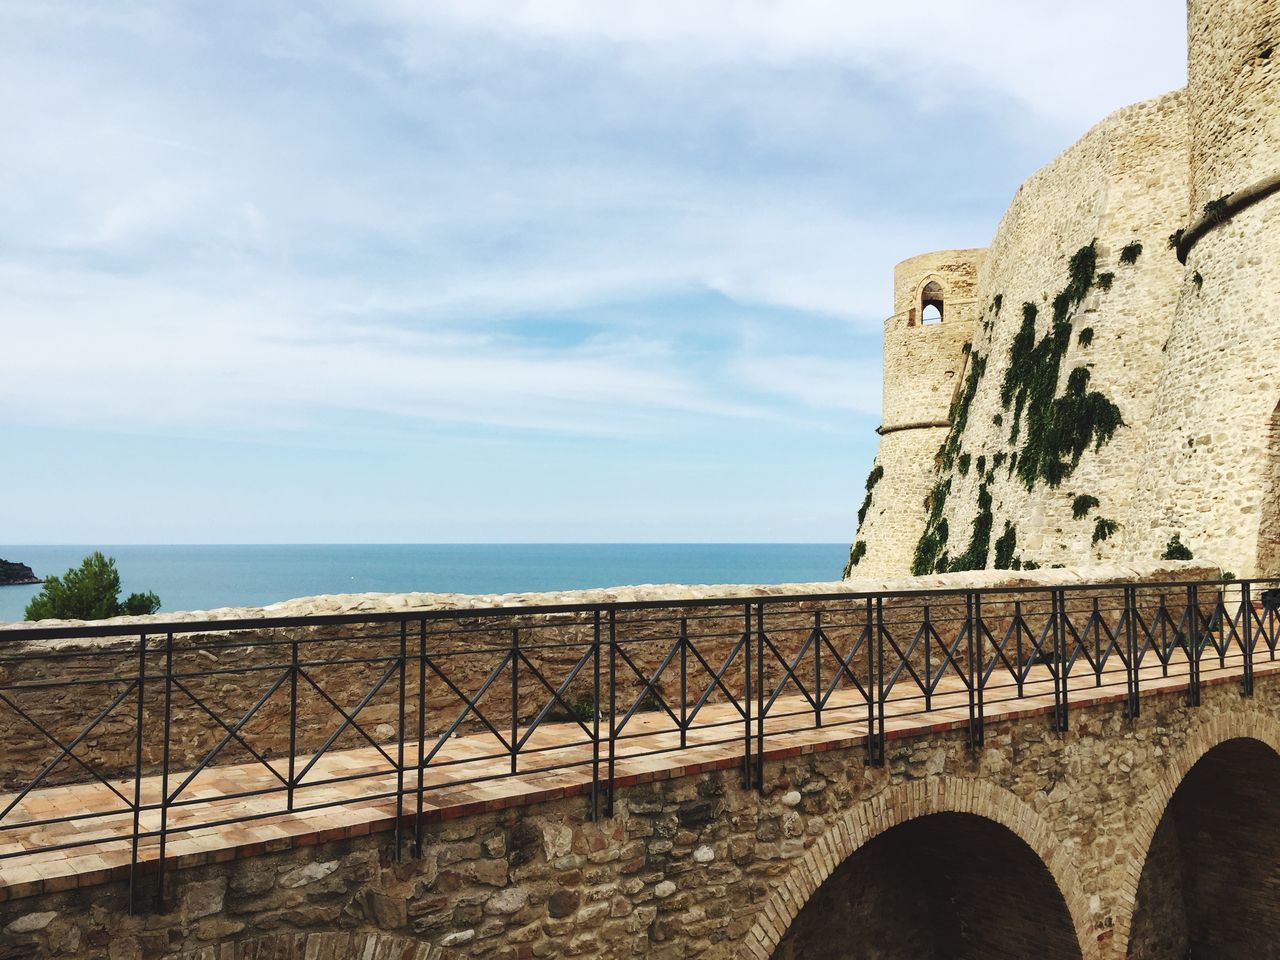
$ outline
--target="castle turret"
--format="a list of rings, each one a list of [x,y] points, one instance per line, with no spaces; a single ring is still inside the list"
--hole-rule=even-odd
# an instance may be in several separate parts
[[[1239,575],[1280,574],[1280,325],[1280,48],[1280,4],[1255,0],[1191,0],[1188,7],[1188,50],[1191,202],[1183,232],[1171,239],[1173,251],[1185,265],[1181,294],[1155,404],[1142,494],[1148,501],[1134,532],[1145,553],[1158,557],[1175,532],[1198,558],[1217,562]]]
[[[949,430],[952,403],[961,379],[975,324],[977,272],[986,250],[972,249],[925,253],[897,264],[894,274],[894,314],[885,322],[881,440],[868,485],[851,558],[851,574],[858,576],[899,576],[908,571],[924,524],[923,501],[932,483],[934,459]]]

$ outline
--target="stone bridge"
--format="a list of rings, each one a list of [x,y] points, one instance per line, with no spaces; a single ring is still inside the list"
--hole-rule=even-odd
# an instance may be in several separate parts
[[[1033,670],[1020,690],[990,681],[979,729],[965,701],[938,685],[927,711],[920,696],[881,697],[883,740],[856,723],[839,724],[833,699],[826,723],[781,723],[814,708],[802,694],[780,695],[766,718],[764,748],[744,764],[745,741],[695,742],[671,749],[667,714],[634,714],[637,748],[618,756],[606,799],[588,768],[564,766],[490,780],[464,776],[419,815],[385,796],[271,818],[249,813],[171,837],[166,875],[144,856],[141,869],[111,841],[58,850],[71,828],[49,821],[82,813],[97,801],[84,783],[34,790],[21,803],[40,831],[16,834],[29,853],[0,861],[0,958],[181,958],[195,960],[622,957],[844,960],[848,958],[1260,958],[1280,956],[1280,839],[1265,825],[1280,788],[1280,672],[1265,610],[1245,596],[1234,620],[1205,611],[1204,631],[1240,642],[1209,645],[1202,665],[1113,657],[1070,689],[1070,713],[1063,716],[1059,686]],[[546,724],[544,749],[571,749],[567,735],[582,725],[558,721]],[[732,703],[708,703],[702,722],[741,721]],[[331,772],[358,770],[366,755],[335,753]],[[247,765],[218,767],[225,788],[251,775]],[[209,781],[203,802],[216,803],[217,781]],[[1045,656],[1034,669],[1052,672]]]

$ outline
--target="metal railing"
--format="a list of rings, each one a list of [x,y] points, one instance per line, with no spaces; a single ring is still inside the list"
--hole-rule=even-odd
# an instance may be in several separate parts
[[[380,803],[393,818],[394,850],[421,854],[430,808],[465,801],[470,791],[519,777],[535,790],[546,776],[565,776],[588,795],[588,816],[611,815],[616,784],[638,760],[677,753],[740,763],[744,786],[761,787],[769,748],[831,728],[865,744],[869,764],[884,764],[887,733],[944,710],[966,728],[971,748],[982,747],[987,716],[1037,704],[1065,731],[1073,698],[1115,695],[1137,717],[1144,684],[1184,686],[1188,704],[1198,705],[1205,671],[1238,672],[1243,694],[1252,695],[1255,661],[1276,659],[1278,581],[1205,581],[785,596],[44,628],[0,630],[0,863],[116,843],[127,847],[131,902],[142,873],[156,873],[155,896],[164,906],[166,861],[174,845],[200,831]]]

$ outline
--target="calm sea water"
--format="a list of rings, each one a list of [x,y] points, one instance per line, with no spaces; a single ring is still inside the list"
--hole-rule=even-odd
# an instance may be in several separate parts
[[[847,544],[474,544],[466,545],[240,545],[0,546],[0,558],[29,564],[38,576],[63,573],[96,548],[116,558],[125,592],[154,590],[167,611],[260,605],[297,597],[329,593],[430,591],[435,592],[494,593],[571,589],[646,583],[772,583],[834,580],[839,577],[848,552]],[[25,606],[40,588],[34,586],[0,586],[0,621],[21,620]]]

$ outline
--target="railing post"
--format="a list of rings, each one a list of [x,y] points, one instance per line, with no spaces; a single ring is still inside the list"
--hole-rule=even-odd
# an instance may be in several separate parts
[[[173,634],[170,630],[166,637],[164,683],[164,704],[161,783],[161,815],[157,882],[156,909],[160,912],[165,911],[165,865],[167,834],[167,819],[169,803],[168,792],[171,738],[173,658]]]
[[[519,627],[512,627],[511,634],[511,649],[509,655],[511,666],[511,740],[510,772],[514,775],[517,771],[518,764],[519,702]]]
[[[744,725],[744,754],[743,765],[744,789],[750,789],[752,785],[752,687],[751,664],[753,652],[751,641],[751,614],[750,603],[745,603],[744,608],[744,636],[743,640],[744,660],[744,694],[743,703]]]
[[[402,861],[402,835],[404,811],[404,780],[406,727],[405,723],[407,648],[407,620],[401,620],[400,627],[398,665],[399,680],[397,736],[398,740],[396,772],[397,785],[396,796],[396,816],[394,830],[394,858],[397,863]]]
[[[609,611],[609,646],[608,669],[609,704],[609,732],[607,765],[608,777],[608,784],[606,796],[606,816],[611,818],[614,814],[616,746],[616,609],[611,607]]]
[[[924,696],[926,713],[932,709],[933,674],[932,668],[931,643],[932,626],[931,621],[931,611],[929,603],[923,603],[922,627],[924,632],[924,657],[925,671]]]
[[[135,748],[134,785],[131,848],[128,891],[128,907],[130,915],[134,913],[140,838],[141,786],[143,759],[144,707],[146,668],[146,634],[142,633],[139,638],[136,683],[137,702],[135,722]]]
[[[1129,718],[1136,719],[1140,714],[1140,683],[1137,626],[1138,610],[1137,587],[1132,585],[1126,588],[1126,641],[1128,662],[1126,669],[1129,681]]]
[[[687,616],[682,615],[680,621],[679,649],[680,653],[680,744],[682,749],[687,748],[687,647],[688,643],[687,628]]]
[[[973,649],[977,653],[972,667],[977,671],[973,681],[976,688],[976,726],[974,733],[973,745],[976,750],[985,745],[985,690],[986,674],[984,661],[985,655],[983,648],[984,624],[981,607],[981,593],[973,592],[974,620]]]
[[[1247,582],[1241,582],[1240,586],[1243,617],[1244,671],[1242,684],[1244,697],[1252,697],[1254,690],[1253,655],[1254,646],[1253,627],[1253,612],[1251,594],[1251,585]]]
[[[287,811],[293,811],[295,804],[297,742],[299,654],[297,634],[291,637],[290,695],[289,739],[287,790]]]
[[[875,602],[875,633],[877,694],[876,698],[878,703],[877,746],[876,752],[879,764],[884,765],[886,749],[885,722],[887,695],[885,680],[884,656],[883,597],[877,596]]]
[[[759,792],[763,792],[764,751],[765,729],[765,694],[766,676],[764,664],[764,654],[765,636],[763,616],[763,603],[756,604],[757,639],[757,745],[755,757],[755,786]]]
[[[1052,668],[1055,687],[1055,731],[1064,732],[1068,729],[1068,658],[1066,651],[1066,632],[1064,628],[1065,608],[1065,593],[1060,590],[1051,590],[1053,613],[1053,661]]]
[[[823,699],[823,691],[821,667],[822,639],[822,609],[816,609],[814,616],[814,692],[815,724],[816,728],[821,729],[823,725],[822,713]]]
[[[1189,661],[1189,677],[1188,702],[1190,706],[1199,707],[1201,698],[1199,669],[1200,651],[1200,635],[1197,587],[1192,583],[1187,589],[1189,632],[1187,639],[1187,654]]]
[[[1102,687],[1103,662],[1100,635],[1100,629],[1101,619],[1099,599],[1095,594],[1092,599],[1092,619],[1095,654],[1094,659],[1095,687]]]
[[[974,594],[969,592],[965,594],[966,602],[966,618],[965,623],[966,647],[966,674],[968,701],[968,748],[972,751],[977,749],[977,718],[975,652],[974,632],[975,628]]]
[[[878,740],[876,730],[876,718],[878,699],[876,691],[875,642],[873,623],[872,601],[870,597],[865,600],[864,619],[866,634],[866,655],[867,677],[866,694],[868,709],[867,753],[869,765],[882,765],[884,759],[878,752]]]
[[[599,816],[600,754],[601,672],[600,644],[601,640],[601,626],[600,609],[593,610],[593,637],[592,641],[593,675],[593,694],[592,698],[593,710],[592,739],[592,777],[589,821],[595,821]]]
[[[1022,601],[1019,599],[1014,601],[1015,613],[1013,630],[1015,641],[1015,660],[1016,668],[1015,675],[1017,694],[1018,699],[1023,698],[1025,673],[1024,665],[1023,644],[1024,621],[1022,615]]]
[[[421,858],[423,854],[423,819],[426,766],[425,752],[426,748],[425,714],[426,686],[426,635],[427,631],[426,618],[420,621],[418,652],[418,687],[417,732],[418,744],[415,825],[415,858]]]

